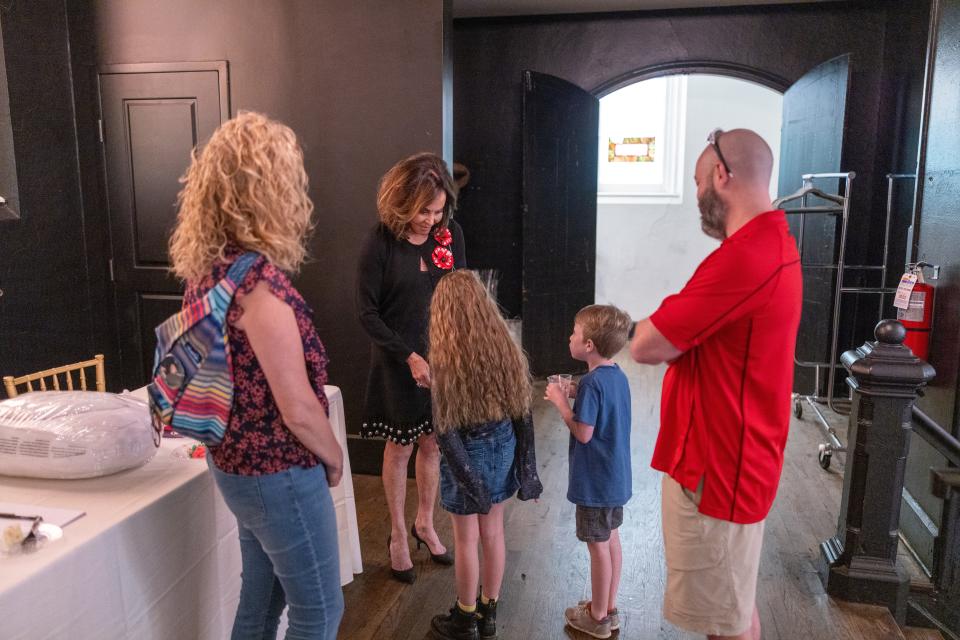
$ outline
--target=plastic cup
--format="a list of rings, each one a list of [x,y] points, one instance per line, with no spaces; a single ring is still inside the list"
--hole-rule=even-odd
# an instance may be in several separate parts
[[[548,386],[551,384],[560,384],[559,374],[554,374],[552,375],[548,375],[546,379],[547,385]],[[544,399],[547,399],[548,397],[546,394],[546,389],[545,387],[544,395]]]

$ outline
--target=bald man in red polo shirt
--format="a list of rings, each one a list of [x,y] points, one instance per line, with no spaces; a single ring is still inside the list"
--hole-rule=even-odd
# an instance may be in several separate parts
[[[765,519],[776,495],[788,432],[793,372],[793,356],[800,316],[802,287],[799,255],[782,210],[772,210],[769,189],[773,160],[770,148],[760,136],[749,130],[714,131],[696,164],[695,177],[702,230],[723,243],[701,263],[682,291],[665,299],[654,315],[637,323],[630,347],[634,360],[649,364],[669,362],[662,389],[661,424],[651,467],[663,472],[662,503],[663,532],[668,576],[664,600],[664,616],[678,627],[713,638],[760,639],[760,625],[755,603],[758,568]]]

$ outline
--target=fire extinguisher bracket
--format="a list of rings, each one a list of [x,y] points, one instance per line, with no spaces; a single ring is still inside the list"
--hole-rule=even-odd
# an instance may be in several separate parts
[[[938,280],[940,273],[940,265],[935,265],[921,261],[916,263],[907,265],[908,268],[912,268],[918,270],[921,276],[930,280]],[[929,269],[929,278],[926,278],[926,273],[923,269]]]

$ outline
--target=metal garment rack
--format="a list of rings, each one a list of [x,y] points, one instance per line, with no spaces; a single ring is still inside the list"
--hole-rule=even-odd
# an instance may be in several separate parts
[[[802,187],[795,193],[775,201],[774,206],[799,217],[798,247],[802,267],[834,270],[836,275],[833,291],[833,315],[828,335],[830,346],[828,362],[802,360],[795,355],[793,360],[797,366],[814,368],[814,393],[809,395],[793,393],[794,415],[801,419],[805,402],[818,418],[818,425],[827,441],[819,445],[818,462],[823,469],[829,468],[833,452],[847,452],[835,431],[820,407],[825,404],[833,412],[839,414],[849,413],[849,407],[840,407],[834,394],[837,368],[841,366],[839,361],[838,345],[842,298],[844,294],[878,294],[878,322],[884,315],[884,295],[893,293],[897,290],[886,286],[894,180],[914,176],[905,174],[891,174],[887,175],[888,189],[882,262],[878,265],[846,265],[846,258],[852,182],[857,175],[853,172],[836,173],[815,173],[802,175]],[[839,215],[841,219],[839,244],[836,263],[812,264],[804,262],[804,240],[805,220],[808,215]],[[844,279],[847,270],[864,271],[880,271],[880,287],[845,286]],[[817,180],[843,180],[843,196],[825,192],[815,186]],[[827,396],[819,395],[822,371],[827,368]],[[799,207],[785,208],[785,204],[799,200]],[[828,204],[809,204],[811,196]]]

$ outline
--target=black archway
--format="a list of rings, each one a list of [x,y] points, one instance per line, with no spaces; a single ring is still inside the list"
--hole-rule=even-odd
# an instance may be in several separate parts
[[[726,76],[750,81],[783,93],[792,84],[789,80],[770,72],[740,64],[720,61],[698,60],[681,60],[646,66],[620,74],[599,84],[589,91],[599,98],[631,84],[654,78],[673,75],[706,74]]]

